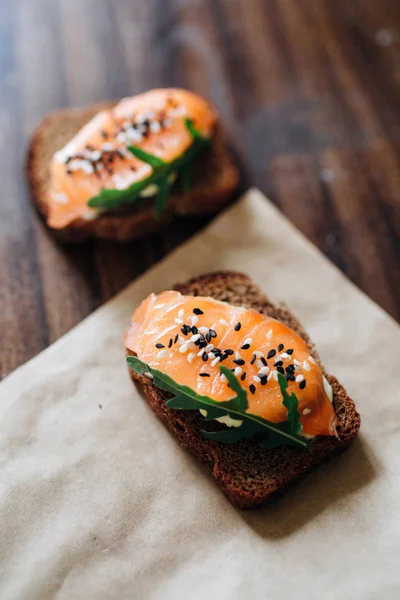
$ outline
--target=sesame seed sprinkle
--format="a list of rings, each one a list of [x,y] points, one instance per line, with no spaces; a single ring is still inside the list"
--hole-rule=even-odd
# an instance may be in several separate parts
[[[157,358],[160,359],[167,357],[168,355],[169,354],[167,349],[162,349],[164,350],[160,350],[157,355]]]
[[[164,344],[160,343],[156,343],[156,348],[161,349],[165,347]]]
[[[171,348],[173,343],[173,339],[171,337],[168,344],[168,348]]]
[[[179,324],[183,324],[183,319],[179,318],[175,318],[175,323]]]
[[[177,333],[174,339],[174,342],[172,343],[176,344],[178,340],[179,336]]]
[[[214,349],[214,345],[210,343],[211,344],[208,344],[205,349],[205,350],[207,353],[212,352],[210,351]]]
[[[235,368],[234,373],[235,376],[238,376],[242,374],[242,368],[239,366]]]
[[[271,340],[272,338],[273,332],[271,328],[267,333],[266,335],[267,339],[267,340]]]
[[[220,361],[220,357],[219,356],[217,357],[212,361],[211,365],[212,367],[216,366],[219,361]]]
[[[240,360],[241,358],[241,356],[239,352],[237,350],[235,353],[235,360]]]
[[[184,309],[180,309],[178,313],[178,318],[183,319],[184,319]]]
[[[304,410],[303,408],[302,414],[305,416],[311,413],[311,409],[307,408],[305,408]]]
[[[256,388],[254,384],[251,384],[249,387],[250,392],[254,395],[254,394],[256,390]]]
[[[243,372],[240,378],[242,382],[243,381],[244,381],[246,377],[246,372]]]
[[[261,378],[257,376],[253,376],[253,381],[257,382],[258,384],[261,380]]]
[[[239,331],[241,328],[241,323],[239,322],[237,322],[234,327],[235,332],[236,331]]]
[[[193,312],[196,315],[200,315],[204,314],[202,310],[199,308],[195,308],[194,307]]]
[[[242,359],[238,359],[236,360],[237,359],[233,360],[233,363],[237,365],[241,366],[245,364],[245,361]]]
[[[264,375],[269,373],[269,368],[268,366],[264,366],[260,369],[259,374],[260,375]]]
[[[308,359],[311,363],[315,364],[315,362],[314,358],[310,355],[308,358]]]
[[[187,359],[190,364],[191,362],[192,364],[192,362],[196,356],[196,354],[192,352],[187,356]]]
[[[220,319],[219,321],[221,325],[228,326],[229,326],[229,323],[224,319]]]
[[[183,354],[183,353],[187,352],[188,348],[187,344],[185,343],[179,348],[179,352]]]
[[[241,350],[246,350],[250,348],[250,344],[243,344],[245,345],[241,346]]]
[[[256,363],[257,368],[260,369],[264,366],[262,361],[260,360],[262,359],[257,359],[255,365]]]
[[[204,373],[199,373],[199,376],[202,377],[210,377],[210,374],[208,373],[206,373],[202,372]]]
[[[298,384],[299,383],[304,380],[304,376],[302,374],[298,374],[300,375],[297,375],[295,380]]]
[[[190,342],[194,343],[200,339],[201,335],[199,334],[194,334],[196,335],[192,335],[191,339],[190,337]]]
[[[198,328],[198,332],[203,335],[206,335],[209,331],[208,327],[202,326]]]
[[[253,365],[256,360],[257,357],[255,353],[254,353],[251,361],[250,362],[251,365]]]
[[[153,379],[154,378],[152,374],[149,372],[144,372],[143,375],[148,378],[151,379]]]
[[[196,325],[198,322],[198,318],[197,316],[193,316],[192,315],[191,320],[192,325]]]
[[[271,349],[268,353],[267,355],[267,359],[269,359],[275,356],[276,355],[276,351],[275,349]]]
[[[311,369],[311,368],[308,362],[307,361],[303,361],[303,367],[306,371],[310,371]]]
[[[302,389],[304,389],[306,386],[306,381],[304,378],[299,384],[299,388]]]
[[[278,345],[278,351],[281,352],[284,348],[284,343],[283,345],[282,343]]]
[[[222,373],[221,372],[220,378],[222,382],[227,383],[228,380],[227,380],[226,376]]]
[[[207,353],[205,352],[204,351],[202,355],[202,359],[205,363],[208,359],[209,358]]]

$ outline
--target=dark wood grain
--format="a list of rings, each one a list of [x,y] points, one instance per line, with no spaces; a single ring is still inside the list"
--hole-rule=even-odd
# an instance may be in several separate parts
[[[293,222],[364,291],[396,318],[400,317],[400,3],[395,0],[180,0],[1,0],[0,7],[0,158],[3,176],[0,209],[0,368],[3,375],[42,350],[208,221],[191,221],[185,229],[175,226],[148,239],[125,246],[95,240],[80,247],[63,248],[56,243],[34,213],[25,188],[23,168],[27,140],[36,124],[51,109],[134,94],[152,87],[172,85],[189,87],[210,97],[218,105],[248,179],[265,191]]]

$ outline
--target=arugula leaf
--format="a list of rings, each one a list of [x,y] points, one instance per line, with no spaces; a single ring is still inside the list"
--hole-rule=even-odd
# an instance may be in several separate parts
[[[154,169],[161,167],[166,165],[165,161],[154,155],[148,153],[139,147],[131,145],[129,145],[128,148],[131,153],[142,161],[147,163]]]
[[[288,384],[286,380],[282,374],[278,373],[278,381],[283,399],[282,402],[285,407],[288,411],[288,422],[291,434],[300,434],[302,430],[302,426],[300,422],[300,414],[298,410],[298,401],[296,395],[292,392],[290,396],[288,395],[287,391]]]
[[[98,195],[91,198],[88,202],[88,206],[108,210],[114,209],[129,204],[134,204],[144,199],[139,196],[142,191],[152,184],[158,185],[160,191],[156,202],[155,211],[156,217],[160,218],[168,199],[170,187],[169,174],[176,172],[183,177],[183,182],[185,186],[190,185],[190,172],[191,166],[196,155],[210,143],[209,139],[202,136],[195,128],[192,121],[187,118],[185,124],[193,139],[191,146],[180,156],[174,160],[168,163],[136,146],[128,146],[129,151],[138,158],[152,167],[153,171],[149,176],[140,181],[134,183],[130,186],[122,190],[103,188]]]
[[[227,415],[243,421],[242,425],[236,428],[214,432],[202,431],[203,435],[209,439],[226,443],[233,443],[243,438],[250,438],[257,434],[262,434],[263,438],[260,445],[264,448],[271,448],[283,445],[291,445],[305,449],[308,442],[291,430],[297,428],[296,421],[297,400],[295,396],[296,406],[292,398],[290,401],[291,421],[275,424],[246,412],[248,408],[247,394],[233,373],[221,364],[219,368],[221,373],[225,375],[233,391],[237,394],[227,401],[217,402],[206,396],[200,395],[188,386],[180,385],[165,373],[151,367],[136,357],[128,357],[127,361],[131,369],[139,374],[150,373],[153,377],[153,383],[159,388],[172,394],[172,398],[166,401],[167,407],[177,410],[187,410],[202,409],[208,412],[206,421]]]

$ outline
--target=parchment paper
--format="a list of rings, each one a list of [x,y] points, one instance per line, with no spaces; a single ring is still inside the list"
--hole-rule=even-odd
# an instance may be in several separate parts
[[[9,376],[0,386],[0,505],[1,525],[0,560],[0,597],[4,599],[194,599],[371,599],[400,598],[400,424],[399,365],[400,335],[398,325],[340,274],[258,191],[251,192],[198,236],[165,259],[143,277],[44,352]],[[324,466],[277,503],[259,512],[235,511],[204,471],[161,425],[129,381],[121,338],[136,304],[150,292],[172,287],[174,283],[207,271],[231,268],[248,272],[274,300],[284,300],[308,328],[330,373],[336,374],[354,398],[362,417],[362,435],[348,452]]]

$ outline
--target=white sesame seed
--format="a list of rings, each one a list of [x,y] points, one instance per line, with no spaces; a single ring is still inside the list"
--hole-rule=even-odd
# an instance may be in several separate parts
[[[209,332],[209,329],[207,327],[203,326],[201,327],[199,327],[198,330],[200,334],[205,335]]]
[[[296,366],[300,366],[301,364],[301,362],[296,359],[295,357],[293,360],[293,362]]]
[[[161,129],[161,126],[159,122],[155,121],[150,124],[150,129],[152,133],[159,133]]]
[[[178,343],[182,346],[184,343],[185,345],[185,339],[181,336],[179,334],[178,339]]]
[[[201,409],[199,409],[200,414],[204,417],[208,416],[207,415],[207,410]]]
[[[212,362],[211,365],[212,367],[216,366],[219,361],[220,361],[220,357],[216,357]]]
[[[241,356],[239,352],[237,350],[235,353],[235,360],[241,360]]]
[[[193,317],[192,315],[191,321],[192,325],[196,325],[198,322],[198,318],[195,314]]]
[[[179,348],[179,352],[183,354],[183,353],[187,352],[188,348],[187,344],[185,343]]]
[[[296,377],[295,381],[299,383],[300,382],[303,380],[304,380],[304,376],[301,374],[300,374],[297,376]]]
[[[187,357],[188,362],[191,363],[192,363],[192,362],[196,356],[196,353],[191,352]]]
[[[268,366],[265,366],[261,367],[259,372],[258,375],[265,375],[269,373],[269,368]]]
[[[276,370],[272,370],[274,371],[271,371],[268,377],[268,380],[272,379],[271,378],[275,380],[276,381],[278,381],[278,372]]]
[[[205,350],[203,347],[197,354],[197,356],[202,356],[204,354]]]
[[[167,357],[169,353],[167,349],[162,349],[164,350],[160,350],[157,355],[157,358],[160,359]]]
[[[199,334],[194,334],[192,337],[191,335],[190,342],[194,343],[200,339],[201,335]]]
[[[91,153],[91,159],[94,161],[96,161],[100,159],[101,157],[101,152],[97,150],[96,150]]]
[[[237,366],[234,371],[234,375],[236,376],[240,376],[242,373],[242,368],[239,366]]]
[[[272,338],[273,332],[271,328],[267,333],[266,336],[268,340],[271,340]]]
[[[179,324],[183,324],[183,320],[180,318],[175,318],[175,323]]]
[[[291,357],[290,355],[285,352],[284,352],[280,354],[280,358],[284,360],[286,359],[290,359]]]
[[[229,326],[229,323],[224,319],[220,319],[219,323],[220,321],[220,325],[221,324],[225,326]]]
[[[210,344],[207,345],[205,349],[206,352],[209,353],[214,349],[214,345],[210,343]]]
[[[308,362],[307,361],[303,361],[303,367],[306,371],[310,371],[311,369],[311,368]]]
[[[143,375],[150,379],[153,379],[153,375],[149,372],[144,372]]]
[[[222,382],[226,383],[228,381],[226,377],[223,373],[221,373],[220,378]]]
[[[255,362],[256,366],[260,369],[264,367],[264,366],[263,362],[259,359],[258,358]]]
[[[258,384],[261,380],[260,377],[256,376],[253,376],[253,381],[257,382]]]
[[[252,338],[248,337],[250,338],[246,338],[244,341],[244,345],[249,344],[250,346],[253,342]]]
[[[255,351],[254,353],[257,358],[262,358],[264,355],[262,351]]]
[[[180,319],[184,319],[184,309],[180,309],[178,313],[178,318]]]
[[[304,410],[303,408],[302,414],[305,415],[306,415],[311,413],[311,409],[307,408],[305,408]]]
[[[314,358],[310,355],[308,358],[308,359],[311,363],[315,364],[315,362]]]

